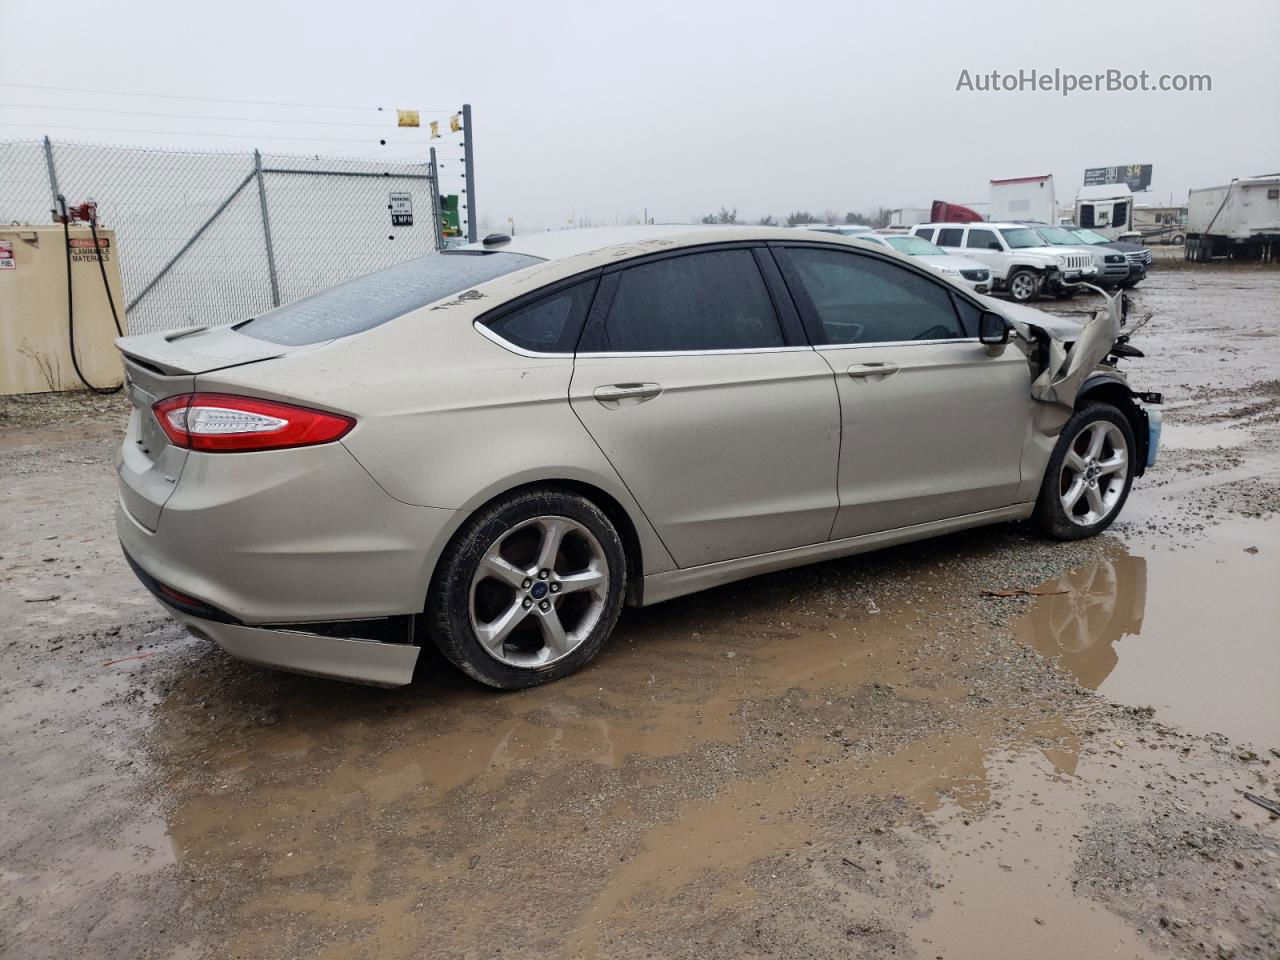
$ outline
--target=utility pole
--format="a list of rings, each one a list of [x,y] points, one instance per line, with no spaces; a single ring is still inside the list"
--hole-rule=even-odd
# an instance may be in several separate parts
[[[464,104],[462,108],[463,125],[464,175],[467,204],[468,242],[475,243],[478,239],[478,222],[474,183],[474,145],[472,125],[472,113],[470,104]]]

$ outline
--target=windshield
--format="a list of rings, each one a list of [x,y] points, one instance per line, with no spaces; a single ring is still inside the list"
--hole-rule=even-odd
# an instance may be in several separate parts
[[[1034,231],[1028,228],[1011,229],[999,231],[1009,247],[1014,249],[1032,247],[1043,246],[1044,242]]]
[[[895,236],[885,238],[886,242],[894,249],[909,256],[946,255],[944,251],[930,242],[920,237],[912,236]]]
[[[1105,244],[1110,242],[1106,237],[1091,230],[1075,228],[1069,231],[1081,240],[1090,245]]]
[[[416,309],[501,276],[540,262],[540,258],[514,253],[446,252],[424,256],[351,280],[264,313],[235,327],[237,332],[263,340],[290,346],[316,343],[365,331]]]
[[[1054,245],[1076,245],[1079,241],[1069,230],[1059,227],[1045,226],[1043,227],[1037,227],[1035,231],[1047,242]]]

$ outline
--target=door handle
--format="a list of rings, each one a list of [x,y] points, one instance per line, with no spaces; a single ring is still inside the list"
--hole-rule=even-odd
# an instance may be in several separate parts
[[[850,365],[847,369],[847,375],[852,378],[859,379],[883,379],[897,372],[899,368],[897,364],[889,362],[869,362]]]
[[[662,385],[655,383],[620,383],[600,386],[593,391],[593,397],[605,407],[616,408],[635,405],[655,398],[663,392]]]

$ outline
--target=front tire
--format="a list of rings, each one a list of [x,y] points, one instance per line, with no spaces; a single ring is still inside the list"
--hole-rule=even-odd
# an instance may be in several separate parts
[[[437,647],[447,659],[479,682],[501,689],[520,689],[552,681],[574,672],[593,658],[610,635],[620,614],[627,577],[626,558],[620,536],[606,515],[585,497],[553,489],[533,489],[507,496],[482,509],[463,526],[444,553],[432,583],[426,611],[427,626]]]
[[[1036,272],[1030,269],[1022,268],[1014,271],[1008,278],[1007,285],[1010,296],[1015,302],[1024,303],[1034,300],[1040,291],[1041,283],[1041,278]]]
[[[1033,519],[1043,534],[1059,540],[1078,540],[1096,535],[1112,523],[1127,499],[1134,478],[1136,445],[1132,427],[1122,412],[1110,404],[1095,404],[1075,413],[1064,427],[1048,464]]]

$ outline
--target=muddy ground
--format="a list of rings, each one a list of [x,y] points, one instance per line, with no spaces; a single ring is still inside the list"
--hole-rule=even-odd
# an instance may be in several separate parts
[[[1166,392],[1166,450],[1109,534],[1082,544],[1047,543],[1022,526],[997,527],[748,581],[624,616],[612,644],[582,673],[549,687],[505,695],[479,688],[433,659],[414,687],[388,692],[269,672],[237,663],[171,624],[124,567],[112,531],[114,453],[123,404],[73,396],[0,402],[0,955],[6,958],[831,957],[919,958],[1266,957],[1280,956],[1280,825],[1244,794],[1280,798],[1280,371],[1280,271],[1267,268],[1159,268],[1134,298],[1154,319],[1135,341],[1149,356],[1128,364],[1138,386]]]

